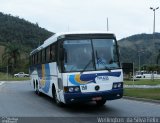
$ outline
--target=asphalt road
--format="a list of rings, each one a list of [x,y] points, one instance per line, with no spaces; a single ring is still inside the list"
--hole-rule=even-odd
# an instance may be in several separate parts
[[[85,123],[97,120],[92,118],[95,117],[99,117],[103,116],[110,117],[159,117],[160,115],[160,105],[152,103],[136,101],[124,99],[115,100],[113,101],[109,101],[102,107],[96,107],[96,104],[94,103],[81,104],[71,105],[63,107],[59,107],[54,103],[50,97],[43,95],[41,97],[36,95],[32,89],[30,85],[29,81],[24,81],[22,82],[12,82],[4,83],[4,84],[0,86],[0,117],[25,117],[29,119],[28,117],[32,118],[34,121],[33,117],[39,118],[40,117],[46,118],[47,117],[57,117],[56,121],[57,120],[61,122],[62,120],[66,123],[66,117],[69,117],[69,122],[73,122],[77,121],[81,122],[81,118],[82,116],[85,120],[89,117],[93,117]],[[41,121],[45,120],[46,119],[41,119]],[[48,121],[53,120],[52,118]],[[1,121],[3,120],[2,118]]]

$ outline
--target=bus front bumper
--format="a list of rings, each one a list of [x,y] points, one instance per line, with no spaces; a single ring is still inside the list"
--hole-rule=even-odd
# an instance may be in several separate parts
[[[113,100],[122,98],[123,94],[123,90],[122,88],[120,89],[114,89],[106,91],[94,92],[90,92],[80,93],[82,92],[78,93],[64,93],[65,102],[66,104],[80,102],[86,102],[100,100]]]

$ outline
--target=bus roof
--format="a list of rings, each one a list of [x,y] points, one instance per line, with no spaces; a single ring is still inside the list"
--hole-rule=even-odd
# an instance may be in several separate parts
[[[77,31],[79,32],[76,31],[74,32],[66,32],[56,33],[49,38],[44,41],[44,43],[37,48],[33,50],[30,54],[30,55],[44,48],[57,41],[57,39],[61,36],[62,37],[66,35],[78,35],[83,34],[81,35],[85,34],[83,35],[88,34],[113,34],[114,36],[114,33],[105,31]]]

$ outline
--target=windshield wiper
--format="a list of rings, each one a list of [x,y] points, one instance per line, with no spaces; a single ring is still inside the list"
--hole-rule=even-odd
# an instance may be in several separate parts
[[[110,73],[112,69],[106,66],[106,62],[105,64],[102,60],[102,64],[101,62],[100,64],[104,66],[106,70],[108,70]],[[98,63],[98,64],[99,64],[100,63]]]
[[[106,70],[109,70],[107,71],[111,72],[111,69],[105,65],[107,64],[102,61],[98,61],[101,59],[98,57],[97,49],[96,52],[96,56],[97,64],[99,65],[100,64],[104,66]]]
[[[80,73],[82,74],[92,62],[92,58],[85,66],[81,72]]]
[[[92,59],[90,60],[89,61],[85,66],[81,72],[80,73],[82,74],[92,62],[94,59],[94,54],[92,50]]]

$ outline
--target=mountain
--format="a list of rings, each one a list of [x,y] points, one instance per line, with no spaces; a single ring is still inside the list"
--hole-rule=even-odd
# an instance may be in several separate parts
[[[121,61],[124,62],[134,62],[134,63],[138,68],[139,63],[139,61],[141,66],[146,65],[156,64],[157,62],[157,57],[159,53],[160,47],[160,33],[150,34],[146,34],[142,33],[144,34],[139,34],[130,36],[126,38],[124,38],[118,41],[119,47],[120,47],[121,57]]]
[[[23,19],[19,18],[20,17],[15,17],[9,14],[5,14],[0,12],[0,72],[7,72],[7,67],[6,67],[8,64],[6,59],[2,59],[2,56],[6,47],[8,47],[8,45],[12,46],[16,46],[14,47],[19,48],[15,50],[21,51],[20,52],[20,58],[17,65],[16,69],[13,70],[9,69],[9,73],[22,71],[27,72],[28,72],[29,64],[29,54],[33,49],[37,47],[41,44],[43,43],[43,41],[50,37],[50,36],[54,34],[54,33],[47,30],[43,28],[39,27],[39,26],[37,23],[35,24]],[[14,65],[10,65],[8,66],[12,66]]]
[[[15,45],[21,46],[22,52],[24,51],[27,52],[27,55],[24,57],[23,53],[21,59],[26,57],[28,60],[28,55],[30,51],[38,46],[38,45],[43,43],[43,41],[49,37],[54,34],[54,33],[40,27],[37,23],[35,24],[25,20],[18,17],[15,17],[9,14],[4,14],[0,12],[0,67],[2,63],[2,57],[1,57],[4,51],[5,47],[7,43],[11,43]],[[130,36],[126,38],[124,38],[118,41],[119,47],[120,47],[121,57],[121,61],[124,62],[134,62],[135,66],[138,67],[140,61],[140,65],[147,65],[156,64],[156,60],[160,49],[160,33],[156,33],[154,34],[139,34]]]
[[[20,17],[15,17],[9,14],[4,14],[0,12],[0,43],[1,45],[5,45],[6,43],[10,42],[14,44],[19,44],[27,46],[31,48],[33,48],[37,47],[39,43],[43,43],[43,41],[52,35],[53,35],[53,33],[43,28],[39,27],[37,23],[35,24],[32,23],[23,19],[18,18]]]

